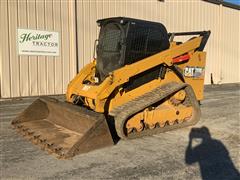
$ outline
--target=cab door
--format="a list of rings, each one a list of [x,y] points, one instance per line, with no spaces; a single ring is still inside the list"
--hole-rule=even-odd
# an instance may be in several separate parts
[[[97,49],[97,71],[99,75],[100,79],[100,81],[104,80],[107,75],[111,72],[123,66],[124,64],[124,55],[123,57],[124,49],[124,39],[125,39],[124,35],[124,31],[119,24],[115,23],[107,23],[101,27]]]

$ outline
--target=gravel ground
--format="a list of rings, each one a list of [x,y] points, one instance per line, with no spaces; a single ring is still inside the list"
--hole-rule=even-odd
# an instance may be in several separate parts
[[[240,84],[227,85],[209,86],[205,88],[205,100],[203,100],[201,105],[202,113],[201,121],[194,127],[190,127],[138,139],[126,141],[119,141],[117,145],[76,156],[71,160],[59,160],[54,157],[49,155],[21,137],[10,127],[10,121],[32,102],[36,98],[29,98],[0,101],[0,137],[1,179],[240,179],[239,171],[240,169],[240,147],[239,149],[240,136],[239,132],[240,126]]]

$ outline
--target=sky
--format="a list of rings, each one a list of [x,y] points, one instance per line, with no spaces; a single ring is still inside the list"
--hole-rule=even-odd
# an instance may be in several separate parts
[[[235,4],[240,5],[240,0],[225,0],[223,1],[229,2]]]

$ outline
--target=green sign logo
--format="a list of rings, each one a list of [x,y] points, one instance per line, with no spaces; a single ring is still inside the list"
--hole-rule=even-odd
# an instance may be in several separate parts
[[[47,39],[51,38],[52,34],[35,34],[35,35],[31,33],[24,33],[20,35],[20,40],[19,42],[21,43],[34,40],[49,40]]]

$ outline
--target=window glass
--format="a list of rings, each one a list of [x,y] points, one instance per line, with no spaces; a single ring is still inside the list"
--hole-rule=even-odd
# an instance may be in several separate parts
[[[115,52],[121,50],[119,49],[120,47],[120,43],[121,33],[120,29],[117,28],[117,26],[108,25],[112,27],[108,27],[105,32],[103,39],[103,50],[106,51],[111,51]]]

